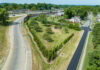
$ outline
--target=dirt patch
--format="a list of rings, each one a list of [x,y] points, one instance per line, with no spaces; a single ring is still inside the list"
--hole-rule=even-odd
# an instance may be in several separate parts
[[[63,52],[59,55],[62,57],[64,57],[64,53]]]
[[[56,33],[60,32],[60,29],[56,29],[53,27],[52,26],[52,31]]]

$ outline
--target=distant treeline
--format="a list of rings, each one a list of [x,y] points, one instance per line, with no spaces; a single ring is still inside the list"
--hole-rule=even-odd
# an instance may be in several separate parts
[[[23,4],[9,3],[4,3],[0,5],[0,8],[5,8],[7,10],[13,10],[24,9],[37,10],[49,10],[53,8],[59,9],[57,8],[64,8],[68,6],[66,5],[62,5],[48,4],[44,3],[32,4]]]
[[[75,16],[80,16],[80,18],[84,20],[88,15],[89,12],[91,12],[95,15],[98,15],[96,14],[100,12],[100,6],[70,6],[72,7],[68,7],[66,8],[64,13],[66,18],[71,18]]]

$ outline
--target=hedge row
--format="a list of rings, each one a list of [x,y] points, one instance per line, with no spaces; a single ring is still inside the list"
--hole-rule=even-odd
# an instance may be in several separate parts
[[[56,52],[63,47],[63,45],[67,43],[74,35],[74,33],[72,33],[69,37],[65,39],[62,43],[55,47],[54,51],[56,51]]]

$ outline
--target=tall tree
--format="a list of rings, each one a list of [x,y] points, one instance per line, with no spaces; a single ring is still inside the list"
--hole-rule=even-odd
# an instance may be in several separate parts
[[[0,9],[0,23],[3,24],[7,24],[8,16],[8,12],[4,9]]]

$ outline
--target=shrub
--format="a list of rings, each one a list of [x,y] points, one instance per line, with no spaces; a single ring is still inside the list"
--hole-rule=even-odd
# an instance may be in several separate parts
[[[62,29],[62,26],[60,25],[55,25],[55,29]]]
[[[61,20],[57,20],[62,23],[66,22],[66,20],[64,19],[59,19]]]
[[[46,29],[46,32],[49,34],[54,34],[54,33],[51,29],[50,27]]]
[[[81,30],[79,24],[78,23],[74,23],[74,27],[72,27],[76,30],[80,31]]]
[[[72,29],[80,31],[81,30],[79,24],[77,23],[69,23],[68,27]]]
[[[28,22],[28,26],[31,28],[35,28],[33,29],[37,32],[42,32],[42,29],[39,25],[34,19],[35,18],[31,18]]]
[[[42,32],[42,28],[38,25],[36,26],[34,26],[34,28],[36,31],[37,32]]]
[[[68,28],[66,26],[64,30],[66,32],[64,33],[69,33]]]
[[[65,44],[67,42],[75,35],[73,34],[72,34],[67,38],[65,39],[63,43]]]
[[[46,34],[43,35],[43,38],[49,42],[52,42],[53,40],[50,36],[50,35],[46,33]]]

